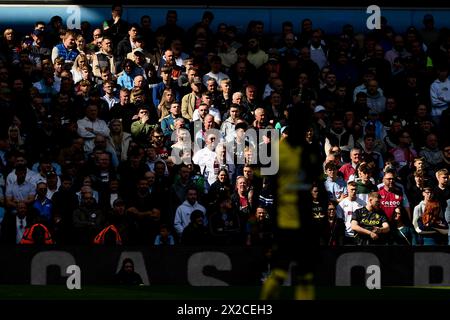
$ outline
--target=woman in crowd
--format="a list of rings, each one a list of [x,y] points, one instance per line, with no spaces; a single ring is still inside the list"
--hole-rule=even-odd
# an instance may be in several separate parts
[[[228,171],[224,168],[223,168],[218,171],[217,179],[210,187],[208,195],[210,205],[215,205],[217,201],[218,198],[223,194],[230,194],[232,189],[231,183]]]
[[[166,116],[170,114],[170,110],[172,102],[174,102],[175,98],[175,96],[173,90],[169,88],[166,88],[163,92],[161,100],[158,106],[157,107],[158,116],[160,121]]]
[[[392,244],[401,245],[407,245],[409,246],[414,245],[418,245],[418,237],[415,231],[413,226],[410,221],[407,214],[404,209],[400,205],[394,209],[393,220],[391,228]]]
[[[23,148],[24,147],[25,139],[21,134],[19,126],[12,124],[8,129],[8,141],[9,145],[12,150],[19,150]]]
[[[83,80],[83,73],[82,68],[86,66],[88,66],[88,60],[86,55],[84,54],[80,54],[76,58],[72,67],[71,72],[73,76],[73,79],[74,83],[78,83],[79,81]]]
[[[423,240],[423,245],[447,245],[448,229],[448,225],[445,219],[441,219],[441,208],[439,202],[435,200],[430,200],[426,203],[423,215],[418,219],[418,226],[421,231],[421,235]]]
[[[123,131],[122,121],[119,119],[112,119],[109,124],[110,130],[110,142],[114,149],[117,155],[117,158],[121,161],[125,161],[127,160],[129,145],[131,141],[131,134]]]
[[[344,244],[345,230],[345,223],[343,219],[337,217],[336,212],[336,208],[337,204],[333,201],[328,201],[327,212],[325,218],[321,224],[320,240],[320,244],[323,245],[332,247],[341,246]]]

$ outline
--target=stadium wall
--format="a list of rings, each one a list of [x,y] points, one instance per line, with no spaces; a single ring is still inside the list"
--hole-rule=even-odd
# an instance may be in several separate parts
[[[293,21],[295,33],[299,31],[300,22],[305,18],[311,18],[315,27],[320,27],[330,34],[339,32],[344,24],[351,23],[354,27],[356,32],[367,32],[366,21],[369,15],[366,11],[367,7],[362,4],[348,7],[318,6],[301,6],[266,7],[244,6],[237,7],[225,6],[190,6],[186,5],[174,6],[151,6],[125,5],[123,16],[128,22],[138,22],[141,16],[147,14],[152,18],[153,29],[165,23],[165,16],[168,9],[176,9],[178,13],[178,24],[186,29],[201,19],[203,11],[208,10],[214,12],[215,18],[212,24],[212,29],[216,30],[219,23],[224,22],[237,27],[239,32],[245,32],[249,20],[260,20],[264,22],[266,33],[280,33],[282,21]],[[75,5],[9,4],[0,4],[0,26],[2,30],[9,26],[13,26],[22,32],[29,32],[37,20],[48,22],[52,16],[57,15],[61,16],[65,24],[70,28],[84,21],[89,21],[92,26],[100,26],[105,19],[109,19],[111,15],[111,9],[109,5]],[[448,26],[448,18],[450,14],[450,8],[443,7],[417,8],[386,7],[381,6],[381,15],[386,17],[390,25],[401,32],[411,25],[422,28],[422,19],[425,14],[432,14],[435,18],[435,23],[438,28]]]
[[[104,285],[113,284],[114,274],[120,269],[122,260],[127,257],[131,257],[135,263],[135,268],[147,285],[233,286],[260,285],[264,265],[262,248],[231,247],[227,248],[200,248],[178,247],[150,248],[140,247],[49,247],[42,250],[35,247],[20,246],[18,247],[1,247],[0,252],[0,284],[65,285],[68,275],[67,270],[70,265],[76,265],[81,269],[81,285]],[[360,247],[322,248],[316,276],[318,284],[322,286],[366,286],[378,278],[380,286],[450,286],[450,247]],[[291,276],[284,285],[291,285]],[[290,271],[295,271],[295,265],[291,265]]]

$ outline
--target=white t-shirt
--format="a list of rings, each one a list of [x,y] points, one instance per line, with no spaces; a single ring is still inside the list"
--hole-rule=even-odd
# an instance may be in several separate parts
[[[360,199],[356,198],[356,200],[352,201],[347,197],[339,203],[336,209],[336,213],[337,217],[343,219],[345,222],[346,229],[345,232],[345,236],[348,237],[354,237],[354,232],[351,228],[351,222],[353,213],[358,209],[364,207],[364,202]]]
[[[221,116],[219,110],[216,108],[211,106],[208,113],[214,117],[214,121],[217,123],[220,123],[221,121]],[[196,109],[193,114],[193,121],[199,120],[200,118],[198,111],[198,109]]]

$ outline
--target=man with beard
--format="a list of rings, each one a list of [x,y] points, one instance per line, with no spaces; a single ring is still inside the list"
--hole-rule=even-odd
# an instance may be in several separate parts
[[[380,209],[381,199],[381,195],[373,191],[369,196],[366,206],[355,211],[352,216],[351,227],[354,232],[356,232],[357,243],[360,245],[383,244],[387,244],[388,237],[387,236],[390,230],[388,220],[384,212]]]
[[[402,206],[408,214],[408,216],[411,220],[412,217],[409,202],[404,193],[404,190],[400,189],[395,181],[396,175],[394,170],[386,170],[384,175],[382,184],[378,185],[379,189],[378,193],[379,193],[381,197],[380,208],[385,214],[389,221],[393,221],[393,214],[396,207]]]
[[[186,194],[186,199],[177,209],[175,215],[174,223],[174,227],[179,237],[183,234],[184,229],[188,226],[191,221],[191,215],[194,211],[199,210],[205,215],[206,211],[205,207],[198,203],[197,198],[198,200],[198,193],[196,187],[189,187]],[[204,225],[208,224],[207,223],[206,217],[204,217]]]
[[[258,69],[266,63],[268,62],[269,57],[267,53],[263,50],[260,47],[260,43],[258,39],[254,36],[250,36],[248,39],[248,47],[249,51],[247,55],[247,58],[250,63],[257,69]]]
[[[92,68],[93,73],[95,77],[103,79],[101,69],[105,68],[109,69],[111,74],[113,77],[117,76],[117,62],[114,56],[113,51],[113,40],[109,37],[103,37],[101,44],[100,50],[93,55]]]
[[[127,202],[127,214],[131,215],[132,218],[137,227],[137,240],[139,244],[151,245],[159,231],[160,218],[161,214],[160,210],[156,207],[157,201],[156,197],[150,193],[148,180],[144,177],[143,177],[138,180],[136,193],[129,198]]]
[[[354,140],[353,135],[344,128],[344,124],[341,118],[336,115],[333,119],[331,127],[326,135],[324,150],[328,157],[328,152],[332,146],[339,146],[343,154],[343,158],[345,162],[349,162],[350,158],[350,151],[354,146]]]
[[[105,220],[105,215],[101,209],[98,206],[92,191],[88,192],[81,193],[81,202],[80,207],[73,212],[73,227],[74,225],[76,244],[89,244],[93,241],[95,236],[99,233],[104,226]]]

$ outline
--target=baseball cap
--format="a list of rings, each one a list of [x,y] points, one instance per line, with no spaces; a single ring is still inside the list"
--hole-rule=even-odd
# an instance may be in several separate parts
[[[137,48],[132,52],[136,55],[137,54],[144,54],[144,50],[141,48]]]
[[[315,107],[314,112],[315,113],[321,112],[322,111],[326,111],[325,107],[321,105],[319,105]]]

